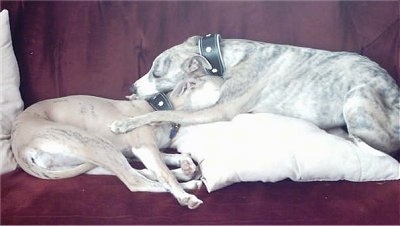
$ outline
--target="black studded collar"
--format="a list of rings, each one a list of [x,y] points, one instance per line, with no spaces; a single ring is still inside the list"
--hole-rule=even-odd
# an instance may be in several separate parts
[[[205,57],[212,67],[213,68],[207,71],[211,74],[214,75],[222,76],[224,72],[224,65],[220,48],[220,44],[221,36],[218,34],[208,34],[200,39],[198,44],[199,46],[199,51],[201,56]]]

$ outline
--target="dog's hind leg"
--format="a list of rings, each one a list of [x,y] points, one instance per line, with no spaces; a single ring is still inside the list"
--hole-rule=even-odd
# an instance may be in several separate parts
[[[346,97],[343,109],[343,115],[346,123],[349,136],[359,138],[371,146],[388,154],[392,154],[400,148],[400,111],[399,113],[400,106],[399,99],[400,101],[399,92],[392,92],[390,98],[379,93],[368,85],[361,85],[350,90]]]

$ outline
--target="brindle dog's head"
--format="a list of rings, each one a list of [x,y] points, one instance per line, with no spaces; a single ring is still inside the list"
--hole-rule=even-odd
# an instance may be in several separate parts
[[[212,67],[205,58],[199,55],[198,44],[199,36],[192,36],[184,42],[169,49],[160,54],[154,61],[150,71],[138,80],[132,85],[132,91],[138,99],[145,99],[157,93],[171,91],[176,85],[189,77],[194,78],[207,75],[206,69],[210,69]]]

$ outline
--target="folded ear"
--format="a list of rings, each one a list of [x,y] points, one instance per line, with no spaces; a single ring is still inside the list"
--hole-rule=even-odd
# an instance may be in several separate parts
[[[202,56],[198,55],[195,56],[186,60],[183,65],[183,70],[188,73],[192,73],[199,70],[205,71],[205,69],[211,69],[212,67],[208,61]]]
[[[201,37],[202,36],[191,36],[193,37],[189,37],[185,42],[187,44],[189,44],[195,46],[197,45]]]

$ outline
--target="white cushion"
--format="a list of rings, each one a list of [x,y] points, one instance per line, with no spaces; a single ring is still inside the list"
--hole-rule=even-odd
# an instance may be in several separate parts
[[[7,10],[2,10],[0,13],[0,58],[1,62],[0,75],[0,85],[1,89],[0,102],[0,129],[1,127],[0,136],[0,173],[3,173],[11,171],[15,169],[17,165],[11,151],[10,137],[13,121],[17,115],[17,114],[21,112],[23,108],[23,104],[19,90],[20,80],[18,66],[12,45],[9,21],[9,15]]]
[[[335,181],[339,180],[362,181],[396,180],[400,178],[399,163],[393,158],[373,148],[362,142],[354,143],[348,140],[329,134],[312,124],[302,120],[266,113],[246,114],[239,115],[229,122],[223,122],[183,127],[172,145],[182,153],[189,153],[199,164],[203,176],[203,180],[209,192],[222,188],[236,182],[248,182],[252,181],[275,182],[289,178],[294,181]]]

